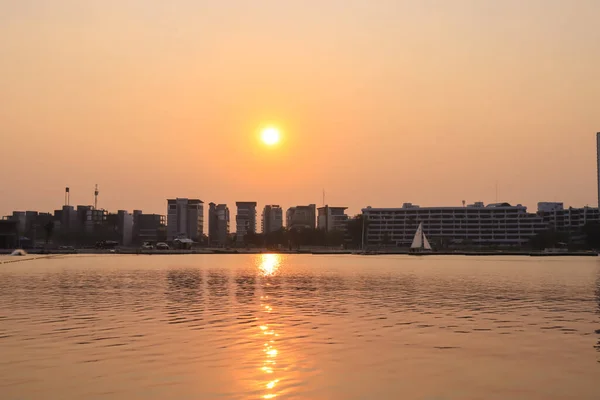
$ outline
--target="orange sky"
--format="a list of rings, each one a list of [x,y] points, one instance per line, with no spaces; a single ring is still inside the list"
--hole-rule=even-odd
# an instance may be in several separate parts
[[[592,0],[433,1],[369,0],[238,0],[204,1],[116,0],[94,1],[66,0],[0,0],[0,134],[2,138],[0,216],[16,209],[52,210],[62,205],[64,186],[71,186],[73,204],[92,204],[94,183],[100,185],[100,207],[166,213],[166,197],[196,197],[208,202],[256,201],[287,206],[322,202],[323,187],[329,204],[349,206],[352,213],[365,206],[400,206],[404,201],[425,205],[461,205],[461,200],[494,202],[498,182],[499,200],[525,204],[534,210],[537,201],[563,201],[571,206],[596,205],[595,131],[600,131],[600,30],[597,23],[600,2]],[[270,122],[279,126],[285,138],[281,145],[270,149],[259,143],[257,129]]]

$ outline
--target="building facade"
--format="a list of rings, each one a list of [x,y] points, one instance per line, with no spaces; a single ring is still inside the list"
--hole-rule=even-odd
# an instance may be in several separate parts
[[[130,246],[133,241],[133,224],[134,226],[133,214],[130,213],[124,210],[118,210],[117,215],[118,219],[119,235],[120,243],[124,246]]]
[[[171,241],[177,238],[187,238],[197,242],[202,239],[204,223],[203,208],[203,203],[200,199],[177,198],[175,199],[168,199],[167,226],[167,240]]]
[[[286,225],[288,229],[316,229],[316,204],[311,204],[307,206],[299,206],[291,207],[287,210],[286,215]]]
[[[124,246],[128,246],[132,245],[133,239],[133,232],[134,218],[132,214],[124,210],[118,210],[117,213],[108,213],[105,226],[102,227],[103,229],[98,229],[96,233],[100,235],[97,239],[115,241]],[[100,226],[96,227],[100,228]]]
[[[345,211],[348,207],[331,207],[327,205],[326,206],[317,208],[318,213],[317,220],[317,228],[325,230],[326,232],[337,231],[345,231],[348,218]]]
[[[524,245],[535,235],[547,229],[547,225],[541,216],[527,212],[526,207],[519,205],[513,206],[507,203],[490,204],[486,206],[480,202],[464,207],[420,207],[406,202],[402,208],[374,208],[368,207],[362,210],[363,215],[367,222],[365,242],[369,245],[391,244],[398,246],[410,246],[419,224],[423,223],[424,232],[431,241],[442,241],[453,243],[470,243],[481,245]]]
[[[101,209],[96,209],[92,206],[84,205],[78,205],[76,210],[77,220],[76,226],[72,230],[79,232],[93,233],[97,227],[105,225],[107,221],[108,211]]]
[[[597,178],[598,204],[597,206],[600,208],[600,132],[598,132],[596,137],[597,141]]]
[[[18,245],[19,239],[18,225],[18,221],[9,219],[0,219],[0,249],[15,249]]]
[[[74,207],[69,205],[65,205],[59,210],[55,210],[54,214],[55,220],[58,223],[56,227],[58,231],[64,233],[68,232],[77,231],[78,226],[77,221],[77,213]]]
[[[564,209],[563,203],[538,203],[538,214],[546,224],[547,228],[559,232],[567,233],[574,236],[581,235],[585,225],[589,223],[596,223],[600,222],[600,213],[597,207],[572,208]]]
[[[245,235],[249,233],[256,233],[256,202],[236,202],[237,211],[236,218],[236,239],[237,243],[243,243]]]
[[[229,242],[230,218],[230,214],[229,209],[226,204],[221,204],[209,203],[209,246],[227,246]]]
[[[133,215],[133,242],[137,244],[142,244],[146,242],[156,243],[156,242],[167,241],[166,224],[166,218],[164,215],[156,214],[145,214],[140,210],[134,210]]]
[[[19,240],[23,242],[25,246],[33,246],[39,241],[45,239],[45,225],[54,221],[54,216],[49,213],[40,213],[36,211],[13,211],[11,215],[6,217],[6,220],[15,222],[16,230],[19,236]]]
[[[280,230],[283,226],[283,213],[282,208],[278,205],[266,205],[263,210],[262,216],[261,227],[262,233],[266,234]]]

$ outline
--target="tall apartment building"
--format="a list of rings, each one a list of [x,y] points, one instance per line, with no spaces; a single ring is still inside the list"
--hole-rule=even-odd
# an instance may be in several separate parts
[[[316,204],[311,204],[307,206],[297,206],[288,208],[286,215],[286,225],[288,229],[316,229]]]
[[[274,232],[280,230],[283,226],[283,213],[282,208],[278,205],[266,205],[263,210],[262,217],[261,225],[261,229],[263,234]]]
[[[256,202],[236,202],[237,211],[236,218],[236,231],[237,243],[243,243],[245,235],[248,233],[256,233]]]
[[[346,215],[345,211],[348,207],[331,207],[327,205],[326,206],[318,208],[317,225],[318,229],[322,229],[328,232],[335,231],[344,231],[348,220],[348,216]]]
[[[596,137],[597,141],[597,178],[598,204],[599,209],[600,207],[600,132],[598,132]]]
[[[226,246],[229,240],[230,218],[230,214],[229,209],[226,204],[216,204],[211,202],[209,205],[209,213],[208,217],[209,227],[209,244],[212,246]]]
[[[168,199],[167,228],[167,238],[170,242],[176,238],[187,238],[195,241],[199,241],[203,234],[204,217],[203,214],[203,203],[200,199],[177,198],[175,199]]]
[[[469,241],[475,244],[498,245],[519,245],[527,243],[536,234],[547,229],[547,225],[541,216],[527,212],[526,207],[519,205],[513,206],[507,203],[490,204],[485,207],[483,203],[479,202],[465,207],[420,207],[406,202],[402,208],[375,208],[367,207],[361,211],[368,222],[366,232],[366,242],[370,245],[382,244],[385,239],[398,246],[409,246],[412,241],[418,226],[422,221],[424,232],[430,240],[442,239],[448,241],[460,242]]]

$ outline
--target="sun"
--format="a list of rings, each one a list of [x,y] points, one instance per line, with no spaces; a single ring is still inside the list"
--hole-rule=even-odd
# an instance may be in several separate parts
[[[261,132],[261,139],[266,145],[271,146],[272,146],[276,144],[280,141],[280,133],[278,129],[274,127],[266,127],[268,128],[264,128]]]

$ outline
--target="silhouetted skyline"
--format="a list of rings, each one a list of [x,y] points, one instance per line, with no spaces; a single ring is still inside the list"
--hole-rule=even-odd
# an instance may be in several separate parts
[[[192,197],[231,205],[247,198],[260,204],[320,204],[324,187],[328,204],[348,206],[351,215],[366,206],[387,207],[409,202],[422,205],[460,205],[462,200],[491,202],[502,201],[534,207],[538,201],[562,201],[571,206],[597,205],[595,135],[599,128],[600,81],[595,73],[600,62],[600,31],[597,27],[600,3],[592,0],[458,1],[334,0],[324,2],[253,0],[163,2],[156,0],[85,2],[71,0],[3,2],[0,6],[0,114],[2,138],[0,216],[17,209],[52,210],[62,205],[64,186],[71,186],[71,204],[93,204],[94,184],[100,186],[99,207],[111,210],[136,208],[165,215],[167,197]],[[270,148],[260,141],[259,131],[269,124],[281,129],[282,142]]]

